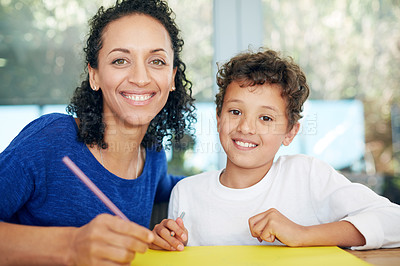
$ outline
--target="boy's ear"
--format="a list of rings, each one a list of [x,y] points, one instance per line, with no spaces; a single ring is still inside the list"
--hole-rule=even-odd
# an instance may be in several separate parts
[[[218,111],[216,107],[216,113],[217,127],[217,131],[219,134],[220,130],[220,117],[218,115]]]
[[[282,143],[283,145],[287,146],[292,142],[294,138],[297,134],[300,128],[300,124],[298,121],[292,128],[289,132],[287,132],[285,137]]]

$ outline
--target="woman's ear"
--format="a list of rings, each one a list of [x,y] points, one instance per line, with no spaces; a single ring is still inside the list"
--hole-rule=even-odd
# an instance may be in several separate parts
[[[91,86],[92,90],[97,91],[100,89],[99,86],[96,85],[96,70],[89,65],[91,64],[88,64],[88,70],[90,86]]]
[[[175,88],[175,77],[177,72],[177,68],[176,66],[173,70],[172,81],[172,86],[171,87]]]
[[[289,132],[287,132],[284,139],[282,143],[283,145],[287,146],[292,142],[294,138],[297,134],[299,131],[300,127],[300,123],[298,121],[292,128]]]

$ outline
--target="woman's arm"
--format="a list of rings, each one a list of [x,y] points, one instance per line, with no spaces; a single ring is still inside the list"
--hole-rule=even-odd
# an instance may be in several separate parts
[[[136,252],[142,253],[146,251],[149,245],[154,239],[152,232],[145,228],[132,222],[128,222],[114,216],[106,214],[103,214],[98,216],[86,225],[79,228],[71,227],[40,227],[11,224],[0,222],[0,256],[6,265],[27,265],[31,264],[50,265],[100,265],[105,263],[118,265],[123,264],[129,265],[134,258]]]
[[[18,225],[1,222],[0,225],[0,237],[3,241],[0,241],[0,256],[5,264],[6,265],[27,265],[31,264],[50,265],[73,265],[69,251],[71,245],[72,237],[77,228],[69,227],[42,227]]]

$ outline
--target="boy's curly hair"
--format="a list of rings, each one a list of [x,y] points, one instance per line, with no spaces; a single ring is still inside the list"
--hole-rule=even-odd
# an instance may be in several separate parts
[[[306,81],[306,76],[297,64],[294,63],[292,57],[283,58],[276,52],[272,50],[265,50],[261,49],[257,52],[250,51],[238,54],[220,67],[217,73],[217,83],[219,87],[219,91],[216,96],[217,114],[219,116],[221,112],[225,94],[228,86],[231,82],[235,81],[240,83],[241,87],[245,87],[259,85],[263,85],[264,83],[279,84],[282,90],[281,94],[286,103],[286,113],[288,120],[288,130],[291,130],[300,118],[304,103],[309,95],[309,87]]]
[[[167,136],[170,145],[172,140],[179,142],[185,134],[193,135],[192,130],[192,126],[196,119],[195,115],[194,98],[192,98],[192,84],[185,76],[186,67],[185,63],[181,60],[180,55],[184,42],[180,36],[180,32],[174,20],[175,15],[164,0],[117,0],[114,6],[107,9],[101,6],[96,15],[89,21],[90,25],[90,31],[84,50],[86,57],[86,67],[88,64],[93,68],[98,68],[98,58],[99,52],[102,47],[102,35],[108,24],[122,17],[133,14],[143,14],[148,15],[158,20],[165,28],[169,34],[171,41],[174,57],[173,67],[178,69],[175,76],[175,91],[169,95],[166,105],[163,108],[151,122],[143,139],[142,144],[146,147],[156,146],[159,151],[162,147],[163,137]],[[85,68],[86,78],[75,91],[67,110],[71,114],[75,114],[80,121],[78,136],[78,140],[83,142],[88,145],[92,146],[97,145],[105,150],[108,146],[104,139],[105,125],[102,118],[103,106],[103,99],[101,90],[97,91],[93,91],[90,86],[88,72]]]

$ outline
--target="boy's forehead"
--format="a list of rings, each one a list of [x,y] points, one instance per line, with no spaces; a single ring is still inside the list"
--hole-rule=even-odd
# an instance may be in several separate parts
[[[283,89],[281,85],[277,83],[274,83],[266,82],[262,84],[254,84],[254,82],[250,81],[232,81],[228,86],[226,90],[226,92],[230,90],[230,88],[235,88],[240,87],[240,91],[244,93],[248,92],[256,94],[261,94],[265,92],[266,91],[273,90],[278,92],[282,92],[279,94],[282,94]]]
[[[226,90],[223,101],[222,106],[227,105],[238,103],[245,104],[246,106],[261,107],[266,107],[264,106],[273,107],[268,109],[274,109],[279,112],[285,112],[287,105],[287,101],[282,95],[282,88],[280,84],[272,83],[266,83],[258,85],[248,86],[244,84],[240,84],[237,82],[233,82],[229,84]]]

